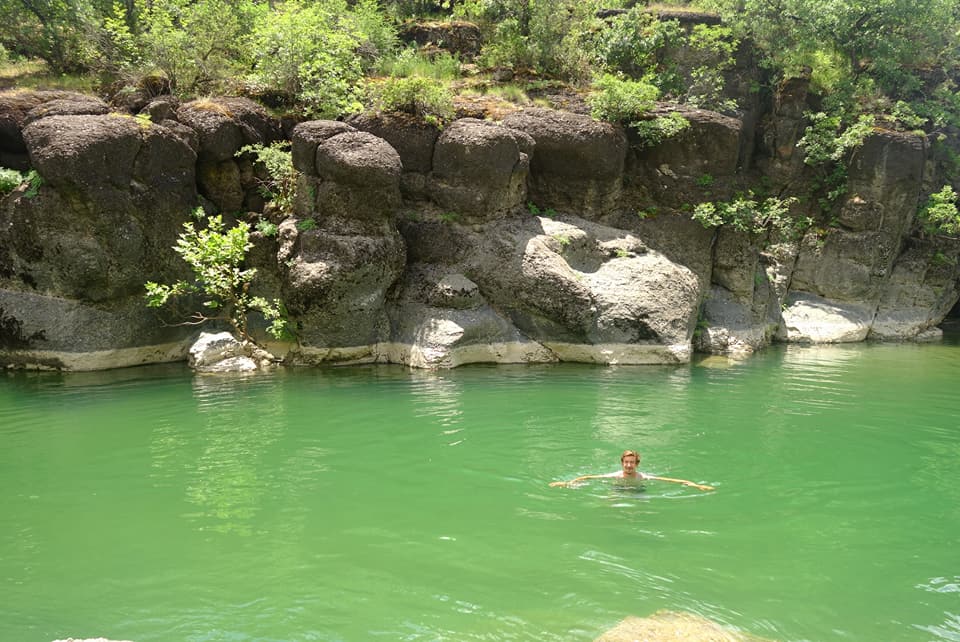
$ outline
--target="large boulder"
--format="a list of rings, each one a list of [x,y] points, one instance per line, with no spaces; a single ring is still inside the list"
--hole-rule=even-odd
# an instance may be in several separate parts
[[[200,159],[216,162],[230,160],[242,146],[256,144],[267,145],[281,139],[281,130],[279,122],[268,114],[263,107],[246,98],[226,97],[193,100],[180,106],[176,112],[177,120],[197,131],[200,145],[199,152]]]
[[[330,137],[317,143],[313,172],[301,181],[301,198],[307,198],[306,209],[318,218],[332,217],[370,221],[376,224],[395,215],[401,203],[400,179],[402,167],[399,155],[386,141],[367,132],[347,131]],[[308,146],[301,142],[300,147]]]
[[[380,349],[390,361],[417,367],[443,368],[478,362],[518,363],[555,361],[556,357],[545,347],[521,334],[510,320],[495,310],[480,293],[478,285],[465,276],[443,267],[420,264],[408,267],[397,300],[390,308],[393,333],[391,342]]]
[[[29,170],[26,145],[22,135],[23,128],[30,122],[48,115],[67,115],[106,114],[110,108],[98,98],[74,92],[14,89],[0,92],[0,166],[20,170]]]
[[[306,121],[295,126],[291,133],[291,143],[292,161],[295,169],[305,175],[314,177],[318,176],[317,165],[317,149],[319,145],[332,137],[343,133],[356,132],[357,129],[346,123],[338,121],[324,121]]]
[[[475,24],[462,21],[446,21],[442,22],[412,22],[404,24],[400,30],[399,36],[403,41],[416,44],[420,47],[435,47],[443,49],[457,55],[463,60],[470,60],[479,55],[482,43],[481,29]]]
[[[480,286],[485,296],[499,310],[503,311],[525,335],[544,344],[561,360],[609,363],[671,363],[688,361],[701,291],[695,274],[645,246],[639,239],[624,231],[568,216],[561,220],[537,217],[508,220],[487,230],[465,274]]]
[[[606,123],[597,122],[588,116],[542,108],[531,108],[508,115],[503,121],[504,126],[528,134],[537,144],[530,164],[529,197],[538,207],[570,212],[592,218],[616,206],[622,190],[624,163],[627,145],[622,128]]]
[[[405,262],[404,241],[391,225],[357,227],[350,222],[326,217],[320,227],[302,230],[295,219],[289,219],[280,226],[280,247],[278,259],[285,269],[282,287],[284,300],[297,328],[301,349],[289,357],[293,362],[308,363],[330,360],[365,360],[370,358],[376,345],[388,339],[390,331],[385,305],[388,292],[402,273]]]
[[[507,128],[485,121],[467,118],[456,121],[447,127],[435,145],[430,190],[431,198],[442,208],[467,217],[472,220],[487,220],[500,217],[522,205],[526,194],[526,182],[529,165],[528,155],[521,151],[518,135]]]
[[[441,132],[435,127],[418,118],[405,114],[362,114],[349,119],[349,124],[360,130],[368,132],[387,141],[398,152],[402,165],[402,177],[401,186],[406,197],[417,199],[428,199],[430,194],[427,183],[429,175],[433,168],[434,146]]]
[[[0,244],[0,290],[4,315],[18,326],[20,336],[34,339],[9,358],[15,363],[60,363],[67,369],[95,369],[182,358],[190,329],[164,327],[154,311],[148,311],[143,304],[143,284],[148,280],[164,281],[182,276],[185,267],[171,249],[182,226],[196,202],[193,150],[165,128],[120,115],[48,116],[32,122],[22,131],[30,159],[43,181],[37,190],[20,190],[3,200],[0,209],[0,229],[4,230],[4,242]]]
[[[276,364],[273,356],[249,341],[239,341],[230,332],[209,333],[204,331],[190,348],[188,362],[191,368],[201,373],[244,373],[270,369]]]

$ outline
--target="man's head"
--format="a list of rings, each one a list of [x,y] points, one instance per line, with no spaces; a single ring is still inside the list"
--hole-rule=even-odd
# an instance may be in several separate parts
[[[621,464],[624,472],[632,476],[635,472],[640,460],[640,455],[636,451],[630,450],[625,450],[621,456]]]
[[[640,457],[639,453],[633,450],[625,450],[621,456],[621,463],[623,463],[625,459],[629,457],[633,457],[635,461],[635,464],[640,462]]]

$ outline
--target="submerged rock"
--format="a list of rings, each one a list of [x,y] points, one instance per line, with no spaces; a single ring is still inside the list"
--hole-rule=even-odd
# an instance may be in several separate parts
[[[691,613],[662,610],[646,618],[631,616],[626,618],[615,627],[596,638],[595,642],[764,642],[761,638],[737,631],[727,629],[712,621]]]

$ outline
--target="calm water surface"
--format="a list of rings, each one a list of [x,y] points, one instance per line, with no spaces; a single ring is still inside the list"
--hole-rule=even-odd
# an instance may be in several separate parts
[[[419,640],[591,640],[627,615],[646,616],[660,609],[686,610],[758,635],[783,640],[960,640],[960,344],[775,348],[729,368],[708,361],[683,367],[500,366],[427,373],[389,366],[284,372],[248,378],[195,377],[183,366],[153,367],[92,374],[0,374],[0,642],[44,642],[69,636],[158,641]],[[652,481],[643,492],[596,480],[572,489],[548,488],[549,481],[614,470],[625,447],[643,451],[641,470],[713,484],[713,493]]]

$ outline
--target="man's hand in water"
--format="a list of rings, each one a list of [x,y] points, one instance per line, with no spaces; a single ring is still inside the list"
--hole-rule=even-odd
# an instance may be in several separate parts
[[[551,487],[564,487],[568,485],[568,482],[564,481],[554,481],[556,482],[552,482],[548,485]]]
[[[684,483],[684,485],[693,487],[703,491],[714,490],[713,486],[703,485],[691,482]]]

